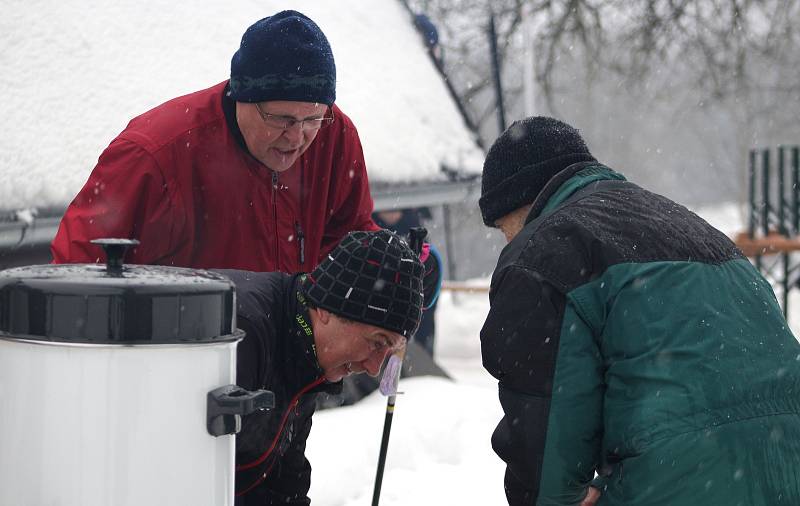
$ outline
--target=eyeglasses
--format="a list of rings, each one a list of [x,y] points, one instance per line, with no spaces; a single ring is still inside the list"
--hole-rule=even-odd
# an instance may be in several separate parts
[[[261,118],[265,124],[273,128],[284,130],[289,130],[299,124],[302,131],[314,131],[331,124],[335,119],[331,116],[327,115],[321,118],[312,118],[300,120],[290,116],[278,115],[267,113],[263,111],[259,103],[256,102],[255,105]]]

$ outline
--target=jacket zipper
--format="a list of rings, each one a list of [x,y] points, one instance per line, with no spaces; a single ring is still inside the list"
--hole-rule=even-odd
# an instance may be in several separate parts
[[[277,213],[278,208],[277,203],[278,177],[278,173],[272,170],[272,193],[273,215],[274,237],[274,251],[275,271],[281,271],[279,255],[279,237]]]
[[[305,251],[304,253],[305,239],[304,232],[299,221],[295,221],[295,228],[298,244],[299,254],[299,258],[300,270],[302,270],[305,259]]]

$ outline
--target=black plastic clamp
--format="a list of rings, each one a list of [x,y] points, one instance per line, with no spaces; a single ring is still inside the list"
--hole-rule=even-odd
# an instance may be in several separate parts
[[[207,430],[213,437],[238,433],[241,429],[241,417],[259,410],[272,409],[275,405],[275,397],[272,391],[264,390],[248,391],[236,385],[228,385],[215,389],[207,394]]]

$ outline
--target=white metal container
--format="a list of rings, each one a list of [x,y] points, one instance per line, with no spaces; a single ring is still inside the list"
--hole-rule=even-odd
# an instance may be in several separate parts
[[[38,266],[0,271],[0,505],[7,506],[232,506],[234,493],[234,433],[238,431],[241,414],[269,405],[271,393],[235,391],[236,345],[242,334],[235,329],[233,284],[221,275],[185,269],[120,265],[111,265]]]
[[[235,343],[184,345],[117,345],[69,344],[0,338],[0,505],[61,505],[65,506],[116,505],[231,505],[233,496],[234,436],[212,437],[206,430],[206,393],[220,386],[234,383]]]

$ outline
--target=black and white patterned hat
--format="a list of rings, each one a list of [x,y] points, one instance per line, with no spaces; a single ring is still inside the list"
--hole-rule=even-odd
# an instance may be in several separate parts
[[[410,339],[420,323],[423,299],[422,290],[423,265],[404,239],[388,230],[380,230],[373,232],[358,231],[349,233],[312,273],[306,275],[301,285],[307,299],[314,305],[344,318],[377,326],[403,335]]]

